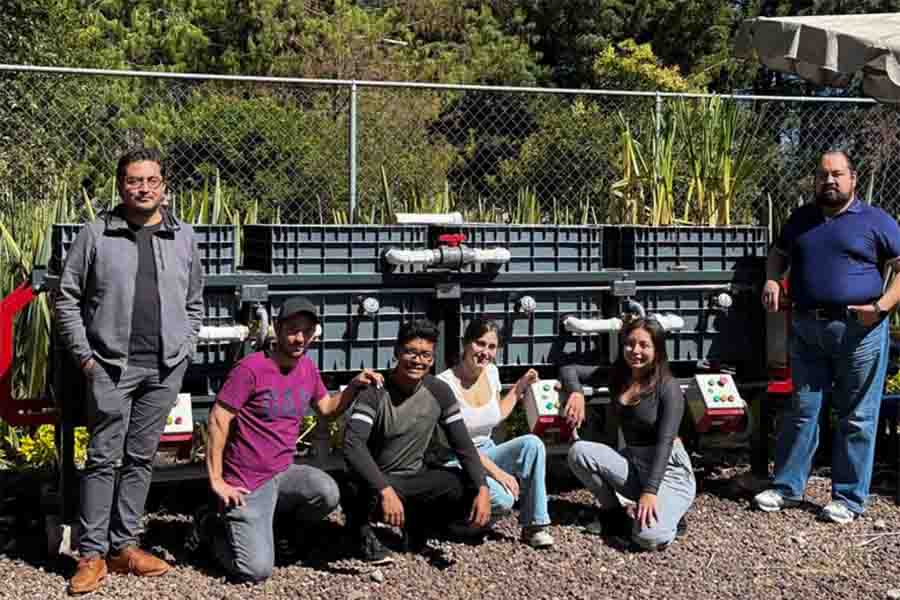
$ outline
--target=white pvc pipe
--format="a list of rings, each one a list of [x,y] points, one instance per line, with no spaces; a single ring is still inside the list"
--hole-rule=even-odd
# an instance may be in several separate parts
[[[392,248],[385,252],[384,259],[391,265],[430,265],[439,264],[444,256],[440,249],[424,249],[408,250]],[[471,254],[471,259],[465,260],[463,264],[480,264],[484,263],[503,264],[511,261],[511,252],[507,249],[499,247],[491,249],[484,249],[462,248],[464,259],[467,253]]]
[[[198,336],[198,342],[238,342],[243,341],[249,336],[249,327],[242,325],[237,325],[233,326],[217,326],[219,327],[205,326],[202,327]]]
[[[447,224],[458,225],[464,223],[462,212],[450,212],[452,213],[439,214],[403,213],[394,213],[398,224]]]
[[[500,247],[489,249],[474,249],[475,255],[474,263],[477,264],[487,263],[498,264],[503,264],[508,263],[511,259],[511,253],[508,249]]]
[[[563,325],[568,332],[578,335],[589,335],[594,334],[620,331],[623,326],[623,320],[619,318],[599,319],[582,319],[570,316],[563,321]],[[685,323],[683,318],[677,315],[671,313],[665,314],[655,313],[648,316],[656,321],[667,331],[678,330],[684,328]]]
[[[265,307],[261,304],[256,307],[256,315],[259,321],[259,327],[256,340],[257,344],[257,349],[263,349],[267,338],[269,334],[269,316]]]
[[[599,333],[613,332],[621,330],[623,321],[619,318],[601,319],[582,319],[570,316],[563,321],[563,326],[571,333],[578,335],[587,335]]]
[[[439,258],[439,252],[435,250],[424,249],[418,250],[405,250],[392,248],[385,252],[384,257],[389,264],[396,265],[403,265],[418,264],[429,265],[435,263]]]

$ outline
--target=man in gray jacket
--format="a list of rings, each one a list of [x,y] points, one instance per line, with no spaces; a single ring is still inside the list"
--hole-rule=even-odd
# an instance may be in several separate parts
[[[117,182],[122,204],[84,227],[69,250],[62,272],[56,304],[57,321],[63,342],[85,374],[88,384],[88,422],[91,435],[81,486],[79,564],[68,588],[71,594],[89,593],[100,586],[108,571],[146,576],[163,575],[171,566],[138,548],[138,535],[152,473],[152,463],[167,416],[174,405],[203,320],[203,278],[201,261],[190,226],[179,221],[162,207],[165,183],[162,158],[156,150],[140,148],[127,153],[118,161]]]

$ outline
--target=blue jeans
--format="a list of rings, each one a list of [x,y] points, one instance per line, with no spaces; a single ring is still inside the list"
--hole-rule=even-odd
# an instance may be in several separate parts
[[[656,453],[656,446],[626,447],[620,452],[604,444],[585,441],[578,441],[571,446],[568,455],[568,463],[573,473],[594,495],[601,509],[611,509],[621,506],[617,493],[630,500],[637,501],[641,495],[642,487],[640,472],[648,472]],[[657,507],[659,519],[654,525],[643,529],[636,520],[632,525],[632,540],[644,549],[658,549],[666,546],[676,538],[678,523],[690,508],[696,494],[696,483],[690,458],[681,441],[675,440],[663,478],[657,493]]]
[[[852,511],[862,514],[868,496],[873,464],[878,416],[882,398],[888,351],[888,325],[886,320],[872,327],[866,327],[852,317],[845,320],[821,321],[799,313],[794,317],[790,352],[794,394],[784,412],[776,441],[774,487],[789,499],[802,499],[819,439],[819,413],[823,405],[823,395],[829,394],[838,418],[838,426],[834,432],[832,456],[832,498],[845,502]]]
[[[520,484],[520,510],[519,521],[521,526],[546,525],[550,523],[546,485],[546,452],[543,442],[535,435],[524,435],[498,445],[491,440],[482,443],[477,449],[494,462],[498,467],[517,478]],[[492,510],[508,511],[512,509],[515,499],[501,484],[488,476],[487,481],[490,492]]]
[[[299,530],[324,518],[336,508],[339,502],[339,490],[336,482],[326,472],[307,465],[291,465],[288,469],[278,474],[248,495],[244,496],[244,505],[227,508],[223,515],[223,527],[213,536],[213,554],[233,579],[243,582],[261,582],[272,574],[275,555],[274,529],[276,517],[282,527],[293,527]]]

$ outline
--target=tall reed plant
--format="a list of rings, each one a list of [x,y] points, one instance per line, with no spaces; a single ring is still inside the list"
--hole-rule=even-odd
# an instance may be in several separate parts
[[[49,187],[48,197],[36,199],[17,199],[9,190],[0,192],[0,294],[4,297],[28,280],[34,268],[48,264],[50,259],[52,227],[53,223],[71,223],[95,219],[94,203],[82,192],[75,195],[75,201],[65,181],[60,181]],[[46,294],[41,294],[19,314],[15,324],[13,390],[15,397],[39,398],[45,390],[50,340],[51,309]]]
[[[684,220],[709,225],[730,225],[736,198],[752,177],[756,165],[750,151],[759,132],[764,115],[743,109],[737,102],[716,97],[697,99],[680,99],[675,101],[673,106],[679,128],[683,133],[683,137],[689,182],[684,208]]]

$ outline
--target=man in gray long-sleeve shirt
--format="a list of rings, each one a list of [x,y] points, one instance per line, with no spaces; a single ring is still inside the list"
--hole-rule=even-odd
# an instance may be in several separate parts
[[[370,518],[380,519],[391,525],[403,528],[409,549],[423,549],[426,514],[448,520],[468,516],[470,523],[483,528],[490,518],[490,497],[480,459],[466,428],[456,399],[448,385],[429,374],[434,358],[434,348],[438,334],[436,327],[428,321],[415,321],[401,326],[395,350],[398,363],[382,388],[368,387],[357,398],[345,431],[344,452],[351,471],[341,493],[348,528],[357,539],[360,558],[377,563],[388,558],[388,553],[371,531]],[[441,427],[464,469],[431,468],[425,466],[424,456],[437,426]],[[469,505],[465,498],[474,498]]]
[[[161,207],[165,186],[161,155],[156,150],[140,148],[122,156],[117,166],[117,182],[122,204],[84,227],[70,248],[62,270],[56,304],[57,324],[64,344],[88,380],[88,423],[91,435],[81,486],[79,565],[68,587],[72,595],[94,591],[101,585],[108,571],[147,576],[162,575],[170,569],[167,563],[139,549],[137,543],[155,455],[168,413],[173,406],[202,324],[203,310],[203,280],[201,260],[189,225],[183,224]]]

